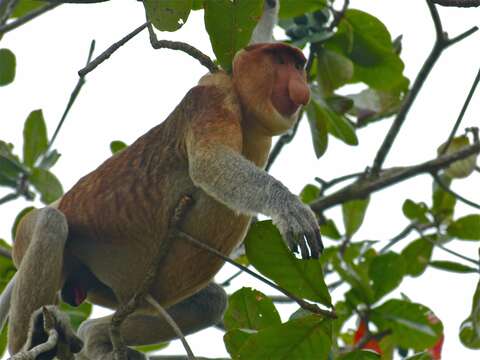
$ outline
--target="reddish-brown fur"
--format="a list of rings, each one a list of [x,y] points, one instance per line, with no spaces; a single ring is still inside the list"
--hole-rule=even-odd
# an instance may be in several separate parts
[[[296,65],[304,66],[305,59],[299,50],[280,44],[251,46],[237,55],[232,78],[223,72],[207,75],[193,88],[165,121],[148,132],[127,148],[106,161],[94,171],[80,180],[59,202],[58,209],[64,213],[68,221],[69,233],[65,255],[65,264],[81,263],[93,272],[98,279],[113,290],[119,301],[126,301],[133,295],[144,278],[159,245],[165,239],[172,212],[183,194],[192,194],[195,204],[187,214],[182,230],[227,255],[244,237],[250,218],[236,213],[195,186],[189,175],[189,157],[187,151],[208,153],[210,144],[220,143],[243,155],[261,168],[266,164],[272,136],[288,130],[296,119],[293,115],[300,105],[307,103],[309,94],[304,71],[295,69]],[[152,296],[165,306],[175,303],[197,291],[207,284],[223,264],[221,260],[181,239],[175,239],[162,266],[152,289]],[[21,261],[31,235],[30,220],[25,219],[20,227],[13,254],[18,265]],[[112,303],[94,288],[88,298],[97,302]],[[274,59],[281,56],[285,64],[276,64]],[[72,269],[66,267],[64,277]]]

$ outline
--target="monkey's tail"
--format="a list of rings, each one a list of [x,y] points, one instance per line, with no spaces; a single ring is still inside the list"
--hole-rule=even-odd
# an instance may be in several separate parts
[[[7,285],[2,293],[1,292],[0,299],[0,331],[4,328],[9,312],[11,299],[16,279],[17,274],[15,274]]]

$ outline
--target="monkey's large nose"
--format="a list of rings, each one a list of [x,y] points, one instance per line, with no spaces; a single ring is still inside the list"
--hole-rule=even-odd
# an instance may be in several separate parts
[[[288,86],[288,90],[290,99],[297,105],[305,105],[309,102],[310,94],[309,88],[306,83],[303,79],[290,79]]]

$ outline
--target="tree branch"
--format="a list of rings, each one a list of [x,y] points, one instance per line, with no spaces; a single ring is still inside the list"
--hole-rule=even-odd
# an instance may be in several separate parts
[[[332,207],[354,199],[364,198],[372,193],[397,183],[424,173],[428,173],[432,174],[447,167],[451,164],[472,155],[480,153],[480,143],[475,143],[456,152],[442,156],[420,164],[407,167],[399,167],[388,169],[383,171],[376,177],[363,178],[353,184],[349,185],[330,195],[320,198],[309,205],[316,212],[322,212]]]
[[[244,266],[236,262],[223,254],[217,250],[194,238],[188,234],[181,231],[177,231],[177,234],[187,241],[200,248],[205,250],[218,257],[224,261],[229,263],[245,272],[287,296],[296,302],[304,309],[317,314],[330,318],[336,318],[336,315],[334,311],[330,311],[324,310],[318,307],[318,305],[310,303],[300,298],[286,290],[264,277],[256,273]]]
[[[436,30],[436,41],[429,55],[425,61],[403,103],[386,136],[377,153],[372,168],[372,174],[377,174],[380,170],[404,122],[409,111],[427,78],[441,54],[445,49],[475,32],[478,28],[473,28],[455,38],[448,40],[448,36],[443,30],[442,24],[437,9],[431,0],[427,0],[427,4]]]
[[[50,150],[59,133],[70,110],[78,96],[82,88],[86,81],[84,75],[81,75],[78,80],[76,85],[71,94],[68,102],[60,120],[56,128],[52,137],[49,142],[42,158],[40,162],[44,161]],[[92,40],[90,46],[86,64],[89,64],[93,55],[95,48],[95,40]]]
[[[152,25],[148,22],[148,27],[150,38],[150,43],[154,49],[160,49],[165,48],[175,50],[183,51],[197,60],[204,66],[212,73],[219,71],[219,67],[205,54],[196,48],[188,44],[183,42],[164,40],[158,40],[155,33]]]
[[[148,26],[148,21],[140,26],[124,37],[120,40],[113,44],[102,53],[98,56],[92,61],[87,64],[84,68],[78,71],[79,77],[83,77],[87,74],[95,69],[99,65],[109,58],[113,53]]]
[[[441,6],[450,7],[459,7],[463,8],[468,7],[476,7],[480,6],[480,0],[431,0],[435,3]]]
[[[47,12],[53,9],[62,4],[49,4],[47,5],[42,7],[34,10],[24,16],[4,25],[0,26],[0,35],[8,32],[17,28],[26,23]]]
[[[445,191],[453,196],[460,201],[472,207],[480,210],[480,205],[460,195],[454,191],[442,181],[442,179],[437,175],[439,174],[432,174],[433,177],[436,183]]]
[[[158,244],[157,255],[154,259],[143,281],[140,285],[138,290],[133,297],[128,303],[120,305],[112,317],[110,325],[110,336],[113,348],[114,360],[127,360],[127,348],[121,335],[120,330],[121,325],[125,319],[137,309],[140,304],[149,294],[150,288],[158,272],[158,268],[165,258],[172,242],[177,235],[177,230],[184,218],[186,213],[192,204],[192,197],[189,195],[184,195],[180,200],[172,216],[169,226],[169,230],[166,238]],[[190,348],[187,343],[186,352],[194,358]]]
[[[455,123],[443,148],[439,155],[445,154],[454,138],[457,131],[463,119],[467,109],[474,94],[480,80],[480,68],[473,83],[468,94],[463,106]]]

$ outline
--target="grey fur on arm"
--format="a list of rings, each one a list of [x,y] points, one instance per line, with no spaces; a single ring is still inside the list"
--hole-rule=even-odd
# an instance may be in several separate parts
[[[280,182],[226,145],[211,145],[206,148],[200,149],[189,155],[190,175],[195,185],[201,188],[208,194],[232,209],[241,213],[249,214],[262,213],[272,218],[273,222],[278,228],[287,244],[291,248],[300,247],[303,258],[310,258],[307,243],[310,248],[311,257],[317,257],[323,248],[319,232],[318,224],[315,214],[294,195]]]

